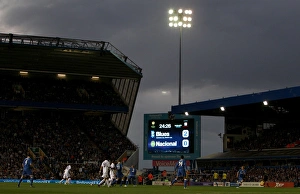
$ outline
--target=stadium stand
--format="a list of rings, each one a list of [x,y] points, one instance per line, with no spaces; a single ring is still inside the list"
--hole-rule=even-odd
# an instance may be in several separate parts
[[[72,178],[79,180],[92,180],[98,178],[100,164],[105,159],[125,161],[123,157],[131,157],[126,153],[135,153],[138,148],[127,138],[127,134],[142,74],[142,69],[121,52],[108,42],[71,39],[52,37],[45,37],[9,34],[0,34],[0,110],[1,114],[0,123],[1,138],[0,151],[0,178],[9,179],[20,178],[21,162],[28,152],[34,160],[35,169],[34,173],[35,179],[60,179],[66,164],[70,164],[72,168]],[[137,166],[138,160],[131,160]]]
[[[216,134],[216,138],[222,137],[223,147],[223,152],[202,157],[196,159],[197,169],[192,171],[191,178],[197,181],[211,182],[213,173],[218,172],[221,178],[223,172],[227,172],[227,180],[231,182],[236,182],[236,173],[241,166],[246,166],[247,175],[244,180],[247,182],[259,182],[263,180],[264,174],[268,174],[268,181],[273,182],[293,182],[295,186],[299,186],[300,152],[299,142],[300,138],[300,124],[298,119],[300,104],[300,87],[291,87],[282,89],[230,97],[187,104],[184,105],[172,106],[172,114],[183,114],[187,111],[191,115],[199,115],[224,117],[225,122],[224,127],[224,134]],[[221,107],[224,108],[222,112]]]

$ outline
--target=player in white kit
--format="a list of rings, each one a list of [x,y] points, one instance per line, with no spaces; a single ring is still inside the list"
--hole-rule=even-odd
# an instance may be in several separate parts
[[[70,184],[71,179],[70,174],[71,166],[69,165],[65,168],[62,179],[59,183],[62,183],[65,179],[65,184]]]
[[[108,172],[109,174],[110,162],[108,160],[104,160],[101,165],[99,173],[103,172],[102,173],[102,177],[101,175],[102,180],[99,182],[98,186],[99,188],[102,184],[106,183],[108,186],[108,181],[109,177]]]
[[[112,162],[110,166],[110,174],[108,187],[113,186],[116,182],[116,168],[114,163]]]

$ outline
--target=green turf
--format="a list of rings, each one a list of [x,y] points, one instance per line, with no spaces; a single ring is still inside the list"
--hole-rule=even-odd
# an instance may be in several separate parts
[[[0,194],[174,194],[178,193],[183,194],[219,194],[224,193],[233,194],[246,193],[250,194],[251,193],[255,194],[264,193],[300,193],[300,188],[240,188],[238,189],[234,187],[215,187],[191,186],[184,190],[182,186],[175,186],[171,187],[165,186],[155,186],[143,185],[135,187],[131,185],[125,188],[117,186],[109,188],[107,187],[103,187],[99,188],[95,185],[91,186],[92,185],[72,184],[74,185],[54,184],[34,184],[35,188],[31,188],[28,183],[22,183],[20,188],[17,188],[17,183],[0,183]]]

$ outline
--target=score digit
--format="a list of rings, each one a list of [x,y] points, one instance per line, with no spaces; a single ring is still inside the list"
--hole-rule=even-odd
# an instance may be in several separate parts
[[[183,130],[182,133],[182,137],[184,138],[188,138],[189,136],[189,130]]]

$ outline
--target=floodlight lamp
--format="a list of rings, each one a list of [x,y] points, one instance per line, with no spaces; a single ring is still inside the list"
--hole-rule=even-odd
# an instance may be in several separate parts
[[[188,26],[186,27],[191,28],[191,24],[190,23],[186,25]]]
[[[174,12],[173,8],[172,10],[171,8],[169,11],[169,14],[173,14]]]
[[[174,27],[178,27],[178,24],[176,23],[174,23]]]
[[[99,80],[99,77],[97,76],[92,76],[91,79],[94,80]]]
[[[180,20],[178,23],[178,26],[182,26],[183,24]]]
[[[20,71],[19,74],[22,75],[28,75],[28,72],[26,71]]]
[[[263,103],[266,107],[268,105],[268,101],[263,101]]]
[[[183,13],[183,11],[184,10],[180,9],[178,11],[179,14]]]
[[[188,19],[185,15],[183,18],[183,21],[187,21]]]
[[[171,21],[169,24],[170,27],[173,27],[173,23]]]
[[[60,78],[65,78],[66,76],[66,74],[58,74],[56,75]]]
[[[169,21],[173,21],[174,18],[171,16],[170,18],[169,16]]]
[[[173,20],[174,18],[174,21],[178,21],[178,16],[174,16]]]
[[[225,107],[221,106],[223,107],[220,107],[221,112],[222,111],[225,111]]]
[[[187,112],[185,112],[185,115],[188,116],[190,114]]]
[[[183,24],[183,27],[186,28],[187,26],[187,24]]]
[[[188,17],[187,19],[188,21],[192,21],[192,17]]]

